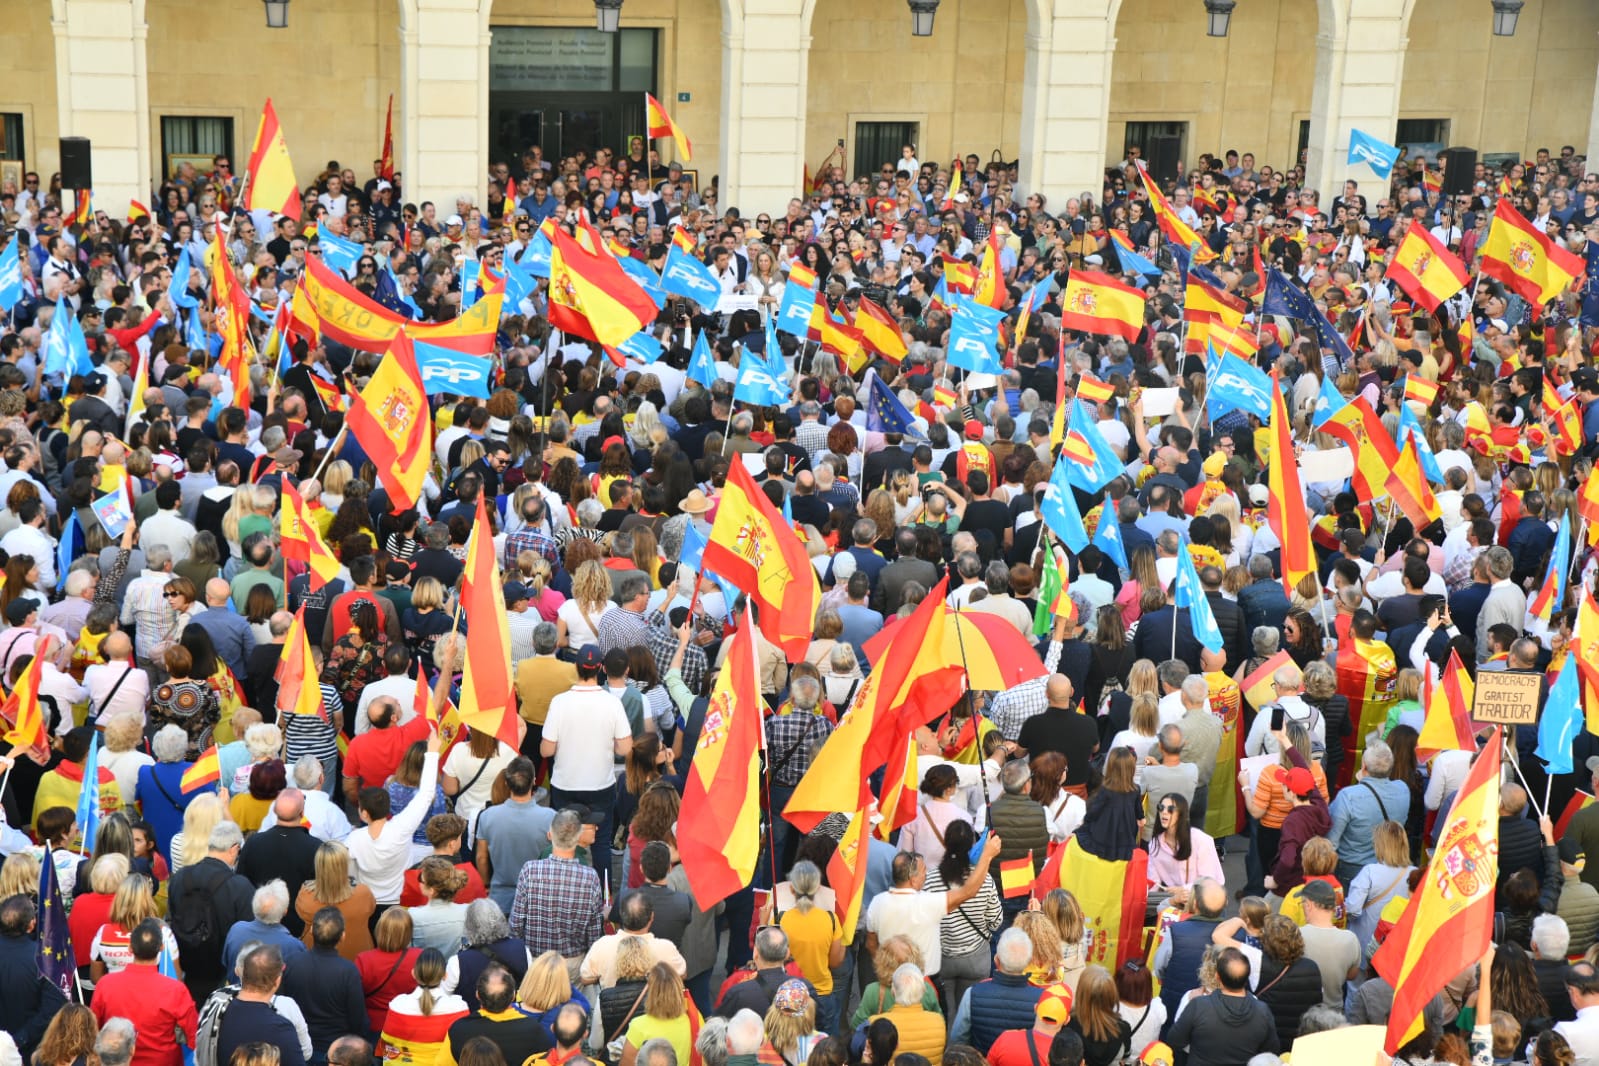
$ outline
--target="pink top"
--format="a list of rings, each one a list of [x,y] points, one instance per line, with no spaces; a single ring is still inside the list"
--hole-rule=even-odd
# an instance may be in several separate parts
[[[1162,836],[1158,835],[1150,841],[1147,876],[1150,885],[1181,886],[1191,885],[1202,878],[1211,878],[1219,882],[1224,881],[1224,875],[1213,838],[1201,830],[1190,828],[1191,839],[1190,856],[1186,861],[1177,861]]]
[[[941,862],[945,852],[943,838],[949,824],[956,820],[971,822],[965,809],[949,801],[928,798],[923,796],[915,819],[901,830],[899,850],[921,853],[928,868],[936,867]]]

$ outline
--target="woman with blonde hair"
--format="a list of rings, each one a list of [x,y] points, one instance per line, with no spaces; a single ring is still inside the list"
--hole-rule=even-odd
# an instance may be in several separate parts
[[[1409,876],[1412,869],[1409,841],[1405,825],[1391,820],[1386,820],[1378,824],[1373,834],[1373,845],[1376,862],[1365,864],[1351,883],[1345,904],[1349,931],[1355,934],[1364,949],[1373,938],[1384,907],[1393,900],[1410,897]]]
[[[1153,692],[1142,691],[1132,698],[1129,728],[1118,732],[1110,742],[1109,749],[1132,748],[1137,759],[1135,777],[1140,779],[1143,760],[1148,756],[1157,743],[1160,726],[1158,707],[1159,701]]]
[[[606,614],[616,608],[611,598],[613,590],[608,571],[600,562],[591,560],[583,563],[572,576],[572,597],[557,611],[557,647],[577,650],[588,644],[598,644],[597,628]]]
[[[817,1004],[803,980],[791,978],[780,984],[765,1015],[764,1022],[767,1043],[784,1066],[808,1062],[812,1051],[828,1034],[817,1030]]]
[[[567,601],[567,597],[550,586],[553,580],[553,571],[549,562],[536,552],[527,551],[518,556],[518,562],[523,574],[523,583],[527,587],[530,607],[537,612],[542,621],[555,623],[560,609]],[[523,566],[522,561],[523,556],[531,556]]]
[[[1030,911],[1019,912],[1013,921],[1014,927],[1026,933],[1033,947],[1033,953],[1026,972],[1031,983],[1042,987],[1065,979],[1065,947],[1061,939],[1059,929],[1054,919],[1040,911]]]
[[[140,770],[154,764],[156,760],[139,749],[143,739],[143,715],[136,711],[125,711],[113,715],[104,722],[103,747],[99,757],[101,769],[110,771],[116,780],[125,808],[138,808],[135,799]]]
[[[315,879],[301,884],[294,901],[295,912],[306,925],[302,939],[311,947],[311,923],[317,911],[324,907],[332,907],[339,910],[345,921],[346,932],[338,948],[340,955],[351,961],[373,947],[369,921],[377,907],[370,887],[356,882],[351,858],[345,845],[337,841],[325,841],[319,847],[315,856]]]
[[[925,965],[923,956],[916,944],[903,934],[898,934],[880,942],[871,960],[874,980],[866,986],[850,1019],[850,1028],[857,1028],[871,1016],[887,1012],[893,1005],[892,976],[900,966],[909,963],[921,970]],[[927,983],[921,999],[925,1010],[940,1011],[938,993],[931,983]]]
[[[1047,893],[1041,902],[1040,912],[1052,922],[1060,942],[1064,981],[1075,988],[1075,984],[1086,962],[1086,948],[1085,944],[1086,922],[1082,909],[1076,898],[1069,890],[1056,888]]]
[[[0,899],[5,899],[15,895],[24,895],[36,898],[40,879],[40,860],[29,851],[23,850],[8,855],[0,866]]]
[[[405,641],[414,658],[421,663],[432,663],[435,647],[439,638],[453,629],[453,614],[445,608],[449,599],[443,584],[436,578],[428,576],[420,578],[412,589],[411,604],[403,613],[401,618]]]
[[[633,547],[631,557],[635,566],[650,579],[652,589],[661,588],[658,574],[661,562],[657,538],[653,530],[647,525],[641,525],[631,530]]]
[[[416,990],[397,995],[390,1001],[380,1040],[383,1059],[403,1061],[410,1066],[434,1066],[444,1058],[447,1062],[448,1034],[451,1025],[469,1015],[465,1002],[454,993],[441,993],[438,989],[446,974],[446,958],[439,950],[429,947],[421,951],[412,970]],[[395,1025],[398,1018],[404,1018],[404,1025]]]
[[[107,920],[94,933],[89,952],[91,981],[97,983],[108,974],[118,973],[134,962],[131,941],[132,932],[143,921],[150,918],[161,919],[162,914],[151,891],[151,882],[141,874],[126,875],[116,889]],[[162,922],[163,944],[176,968],[179,964],[179,947],[170,929]]]
[[[656,963],[647,974],[642,1004],[625,1030],[619,1066],[634,1066],[639,1049],[651,1039],[665,1039],[672,1045],[679,1063],[687,1062],[692,1051],[693,1035],[687,1011],[685,989],[681,979],[669,963]]]
[[[354,477],[354,471],[349,461],[338,459],[329,463],[324,469],[321,480],[322,490],[320,497],[322,509],[331,517],[344,502],[346,487]]]
[[[522,1012],[537,1018],[553,1042],[553,1026],[560,1011],[567,1003],[577,1003],[587,1015],[590,1009],[587,1001],[575,994],[565,960],[554,950],[545,952],[534,960],[518,989],[517,1002]]]
[[[185,809],[182,829],[172,837],[170,867],[172,875],[185,866],[197,864],[206,858],[210,834],[217,824],[230,819],[226,805],[217,793],[203,792],[191,801]]]

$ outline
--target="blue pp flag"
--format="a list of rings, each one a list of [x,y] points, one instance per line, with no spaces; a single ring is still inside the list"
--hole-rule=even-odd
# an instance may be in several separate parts
[[[519,261],[534,277],[549,278],[553,247],[547,235],[540,229],[536,230],[530,242],[523,252]]]
[[[24,294],[18,238],[14,232],[3,252],[0,252],[0,309],[8,313],[23,299]]]
[[[317,241],[323,259],[326,264],[348,278],[353,276],[363,251],[361,245],[331,233],[318,230]]]
[[[70,306],[63,295],[58,297],[50,327],[43,337],[43,373],[47,376],[64,377],[72,372],[71,330],[72,314]]]
[[[1583,732],[1585,720],[1576,668],[1577,656],[1569,653],[1548,694],[1548,700],[1538,725],[1538,743],[1534,754],[1545,762],[1547,773],[1551,775],[1573,773],[1573,746],[1576,736]]]
[[[192,349],[206,349],[209,345],[209,339],[200,316],[200,311],[199,307],[192,307],[184,317],[184,343]]]
[[[1065,454],[1058,457],[1046,487],[1044,497],[1040,506],[1041,514],[1049,530],[1073,553],[1080,553],[1088,544],[1086,529],[1072,488],[1070,467],[1077,466]]]
[[[788,393],[773,376],[770,368],[763,358],[745,349],[740,360],[733,395],[735,401],[764,406],[783,403]]]
[[[90,847],[95,839],[99,824],[100,804],[99,757],[100,753],[99,732],[95,731],[91,736],[91,747],[83,765],[83,778],[80,788],[76,811],[77,826],[86,847]]]
[[[703,329],[697,336],[686,371],[686,376],[691,380],[697,381],[708,389],[719,379],[713,354]]]
[[[1070,429],[1086,441],[1094,457],[1093,466],[1086,466],[1076,461],[1068,461],[1068,472],[1070,483],[1090,493],[1100,493],[1111,480],[1124,472],[1125,467],[1099,430],[1093,412],[1080,401],[1074,400],[1069,419]]]
[[[1224,646],[1224,640],[1194,566],[1185,537],[1178,555],[1178,564],[1175,593],[1175,607],[1188,609],[1191,627],[1196,638],[1210,651],[1221,651]]]
[[[481,271],[481,264],[476,259],[468,259],[463,262],[460,281],[461,293],[460,308],[464,312],[476,303],[480,295],[479,282]]]
[[[962,368],[973,373],[1001,374],[1003,370],[995,346],[1001,321],[1005,318],[1004,312],[966,300],[958,300],[951,308],[951,322],[946,360],[949,365]]]
[[[1582,326],[1599,326],[1599,242],[1590,241],[1585,245],[1586,276],[1582,291],[1580,322]]]
[[[1379,179],[1388,180],[1401,151],[1397,146],[1388,144],[1358,129],[1351,129],[1347,165],[1366,163]]]
[[[790,281],[785,287],[783,296],[776,318],[775,329],[803,339],[807,338],[811,316],[816,300],[815,288]]]
[[[37,959],[40,973],[60,990],[69,1001],[75,999],[77,970],[66,910],[63,902],[52,849],[46,843],[40,866],[37,927],[38,936]]]
[[[427,395],[447,394],[487,399],[490,395],[490,380],[493,368],[493,362],[484,356],[463,352],[430,341],[414,340],[413,347],[417,364]]]
[[[1121,274],[1135,274],[1148,278],[1159,278],[1163,273],[1151,260],[1135,251],[1112,243],[1112,247],[1120,265]]]
[[[635,359],[644,364],[652,364],[663,355],[663,346],[655,336],[647,331],[641,330],[616,347],[617,352]]]
[[[914,416],[875,371],[868,371],[869,389],[865,408],[867,429],[871,432],[913,434]]]
[[[502,306],[502,316],[519,313],[520,304],[535,290],[537,282],[533,275],[521,264],[508,261],[505,265],[505,291]]]
[[[1120,525],[1118,519],[1115,502],[1107,496],[1104,501],[1094,537],[1091,543],[1098,548],[1122,570],[1128,570],[1130,566]]]
[[[1240,410],[1258,417],[1264,423],[1269,421],[1272,404],[1271,380],[1264,372],[1229,351],[1218,361],[1214,375],[1208,380],[1207,405],[1213,417],[1230,410]]]
[[[1412,446],[1416,451],[1421,468],[1429,481],[1440,484],[1444,482],[1443,474],[1418,418],[1408,403],[1401,403],[1400,407],[1399,428],[1402,446],[1404,437],[1408,432]]]
[[[661,286],[665,291],[694,301],[704,307],[715,307],[723,294],[721,283],[709,267],[674,245],[669,251],[662,271]]]
[[[656,305],[658,309],[663,307],[668,293],[662,288],[660,276],[645,262],[630,256],[617,259],[623,270],[635,280]]]
[[[58,576],[57,591],[63,590],[72,563],[84,549],[84,538],[81,526],[78,521],[76,509],[71,509],[63,526],[57,549],[57,570]]]
[[[95,368],[90,355],[85,334],[81,322],[76,315],[69,315],[68,328],[68,349],[70,373],[76,375],[87,375],[94,372]]]
[[[1348,403],[1334,385],[1330,377],[1323,377],[1312,417],[1312,429],[1317,431]]]
[[[192,271],[188,245],[184,243],[172,267],[168,291],[169,298],[176,308],[194,308],[199,301],[189,292],[189,284]]]

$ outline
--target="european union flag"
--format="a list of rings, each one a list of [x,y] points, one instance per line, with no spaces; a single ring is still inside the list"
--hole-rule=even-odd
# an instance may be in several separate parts
[[[868,373],[870,383],[866,408],[866,427],[872,432],[912,434],[914,417],[876,372],[872,371]]]
[[[1128,570],[1130,565],[1125,548],[1125,544],[1119,522],[1115,502],[1106,496],[1104,500],[1092,544],[1098,548],[1122,570]]]
[[[691,380],[697,381],[708,389],[719,379],[713,355],[703,329],[697,336],[685,375]]]
[[[1178,556],[1178,565],[1175,593],[1175,606],[1179,609],[1188,608],[1192,630],[1197,639],[1210,651],[1221,651],[1224,646],[1224,641],[1194,566],[1185,537]]]
[[[0,309],[9,314],[22,299],[24,294],[18,240],[15,232],[2,253],[0,251]]]
[[[1327,377],[1336,377],[1345,362],[1353,360],[1353,354],[1346,341],[1331,325],[1325,316],[1316,308],[1312,299],[1279,270],[1270,268],[1260,308],[1262,315],[1280,315],[1298,320],[1315,335],[1320,348],[1332,348],[1333,354],[1323,354],[1323,366]]]
[[[383,258],[380,263],[381,268],[376,278],[373,296],[374,300],[387,309],[414,319],[419,319],[423,316],[412,298],[403,294],[399,285],[399,281],[387,259]],[[504,307],[509,311],[522,297],[512,300],[513,283],[510,279],[518,272],[513,268],[508,268],[507,295]]]
[[[76,965],[66,910],[63,904],[52,849],[46,844],[41,866],[39,889],[38,939],[37,960],[41,974],[69,1000],[75,998]]]
[[[1082,551],[1089,543],[1084,523],[1073,492],[1070,468],[1076,466],[1065,454],[1058,457],[1046,487],[1040,510],[1047,527],[1074,554]]]

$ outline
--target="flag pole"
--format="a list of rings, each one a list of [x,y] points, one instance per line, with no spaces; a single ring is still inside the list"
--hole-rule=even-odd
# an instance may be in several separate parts
[[[1546,816],[1548,800],[1547,788],[1544,807],[1539,808],[1533,797],[1533,793],[1519,766],[1519,760],[1510,757],[1509,746],[1509,739],[1506,734],[1504,726],[1496,726],[1502,748],[1503,762],[1508,762],[1512,767],[1523,788],[1527,792],[1529,800],[1537,811],[1540,817]]]
[[[319,481],[324,470],[331,460],[348,431],[348,425],[346,421],[329,445],[322,459],[313,473],[312,479]]]
[[[965,699],[969,716],[974,719],[974,741],[978,747],[980,773],[979,775],[985,810],[985,827],[992,828],[992,819],[987,784],[986,771],[981,771],[981,765],[985,760],[983,756],[979,730],[975,721],[977,712],[971,692],[967,655],[964,643],[964,636],[960,622],[961,611],[958,607],[955,612],[957,639],[960,653],[962,670],[966,674]]]

